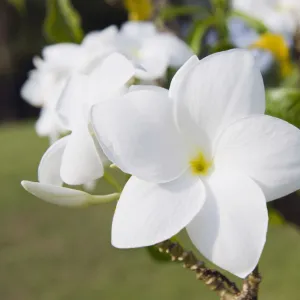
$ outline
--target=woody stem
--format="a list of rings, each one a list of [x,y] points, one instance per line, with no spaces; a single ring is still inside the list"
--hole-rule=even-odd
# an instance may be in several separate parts
[[[219,295],[221,300],[234,300],[240,293],[240,292],[235,283],[229,280],[226,276],[215,270],[212,270],[206,267],[204,262],[198,260],[195,256],[192,251],[187,251],[178,243],[167,240],[156,245],[160,251],[166,253],[170,255],[173,261],[181,261],[184,267],[189,269],[195,272],[197,279],[203,281],[211,290],[215,292]]]
[[[258,270],[258,265],[254,270],[244,281],[240,295],[235,299],[238,300],[258,300],[259,285],[262,279],[260,274]]]

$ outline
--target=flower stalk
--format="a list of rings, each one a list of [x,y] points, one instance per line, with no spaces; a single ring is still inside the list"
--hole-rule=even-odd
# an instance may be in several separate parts
[[[258,271],[258,267],[245,279],[241,291],[239,289],[235,283],[230,280],[224,275],[218,271],[210,269],[206,267],[204,262],[198,260],[192,251],[188,251],[183,248],[178,242],[172,242],[171,240],[167,240],[156,245],[160,251],[169,254],[173,262],[178,261],[183,263],[183,267],[191,270],[195,272],[197,279],[203,281],[206,286],[211,290],[217,293],[221,300],[257,300],[258,295],[259,285],[261,281],[261,277]]]

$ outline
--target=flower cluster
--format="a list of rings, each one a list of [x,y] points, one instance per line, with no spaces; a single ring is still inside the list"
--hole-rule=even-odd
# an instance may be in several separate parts
[[[22,181],[25,189],[43,200],[62,205],[79,206],[119,199],[112,223],[112,244],[119,248],[129,248],[150,246],[170,238],[185,228],[194,244],[204,256],[214,263],[240,277],[245,277],[256,267],[265,243],[268,223],[267,202],[284,196],[300,188],[300,130],[284,121],[265,115],[265,93],[263,79],[252,54],[245,50],[232,50],[218,53],[199,60],[182,41],[168,33],[158,33],[151,23],[126,23],[119,32],[114,28],[87,36],[81,45],[60,45],[43,52],[44,61],[39,61],[23,91],[23,95],[32,103],[39,104],[43,101],[47,110],[49,102],[61,127],[71,133],[53,144],[44,155],[39,166],[38,176],[39,182]],[[81,191],[63,187],[63,183],[71,185],[85,184],[102,177],[107,162],[111,163],[127,174],[131,175],[122,192],[103,196],[93,196]],[[187,60],[174,76],[168,90],[157,85],[130,85],[134,78],[148,81],[164,76],[168,66],[179,66]],[[56,100],[43,98],[52,98],[57,93],[61,95]],[[65,50],[69,53],[66,58],[63,54]]]
[[[89,74],[110,54],[117,52],[121,53],[131,60],[135,67],[135,77],[140,80],[150,82],[164,77],[168,67],[178,68],[189,58],[193,55],[192,50],[181,40],[173,34],[165,32],[159,32],[152,22],[127,22],[119,29],[113,25],[101,31],[92,32],[86,35],[81,44],[64,43],[52,45],[45,47],[42,52],[42,58],[38,57],[34,58],[33,62],[35,69],[30,72],[28,80],[25,83],[21,91],[22,97],[31,105],[42,108],[40,118],[36,125],[37,133],[41,136],[49,136],[51,144],[57,140],[61,134],[65,133],[66,129],[60,122],[56,112],[56,108],[57,102],[67,82],[72,74],[77,73]]]

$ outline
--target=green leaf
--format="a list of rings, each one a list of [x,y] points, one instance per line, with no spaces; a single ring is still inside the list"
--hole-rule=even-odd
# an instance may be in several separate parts
[[[83,32],[81,26],[81,20],[80,16],[77,12],[72,5],[70,0],[47,0],[47,13],[46,18],[44,24],[44,32],[47,39],[51,42],[73,42],[78,43],[82,40],[83,36]]]
[[[8,0],[8,2],[14,6],[15,6],[16,9],[21,13],[25,10],[26,4],[26,0]]]
[[[267,27],[259,20],[242,12],[233,10],[235,11],[233,11],[230,13],[229,18],[235,18],[237,17],[243,20],[246,24],[252,28],[257,32],[260,34],[261,34],[265,33],[269,31]]]
[[[180,16],[193,15],[195,15],[199,17],[204,17],[202,16],[208,15],[208,11],[203,7],[196,5],[192,6],[192,5],[187,6],[187,5],[183,6],[168,6],[164,8],[160,11],[159,18],[164,21],[172,20],[173,19]]]
[[[211,54],[223,51],[229,50],[235,48],[237,48],[229,42],[227,41],[219,41],[215,46],[211,47],[211,49],[209,51],[210,55]]]
[[[295,88],[299,86],[300,80],[300,74],[298,66],[293,66],[291,74],[290,74],[284,78],[280,85],[283,87],[288,88]]]
[[[228,11],[229,5],[229,0],[211,0],[211,3],[213,7],[213,9],[218,9],[218,8],[224,11],[224,13],[227,9]]]
[[[267,89],[266,93],[267,105],[266,113],[272,116],[280,118],[290,123],[299,128],[300,128],[300,89],[294,88],[286,88],[283,87],[279,88],[275,88]]]
[[[205,20],[200,20],[195,22],[189,35],[188,39],[188,43],[196,55],[199,55],[201,51],[202,40],[205,34],[209,28],[213,25],[215,20],[214,17],[210,17]]]

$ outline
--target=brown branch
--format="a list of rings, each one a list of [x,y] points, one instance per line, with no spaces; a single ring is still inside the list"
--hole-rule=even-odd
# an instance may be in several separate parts
[[[170,255],[173,261],[178,261],[182,262],[184,267],[191,270],[195,272],[197,279],[203,281],[208,288],[216,293],[220,296],[220,300],[257,300],[258,298],[259,285],[261,281],[261,277],[258,271],[258,267],[256,267],[252,273],[245,279],[242,287],[242,291],[239,290],[235,283],[231,281],[224,275],[218,271],[210,269],[206,267],[204,262],[198,260],[192,251],[187,251],[178,243],[167,240],[156,245],[160,252],[166,253]]]
[[[235,283],[230,281],[226,276],[215,270],[211,270],[205,266],[204,262],[198,260],[193,253],[194,252],[184,250],[182,246],[178,243],[172,242],[171,240],[167,240],[157,245],[158,249],[162,252],[168,253],[171,257],[173,261],[179,261],[183,262],[183,266],[193,271],[195,271],[197,279],[203,281],[211,290],[216,292],[220,297],[221,300],[232,300],[237,299],[237,296],[241,294]]]
[[[241,293],[240,294],[237,298],[236,300],[256,300],[258,299],[259,285],[261,281],[261,276],[258,270],[258,265],[254,270],[244,281]]]

